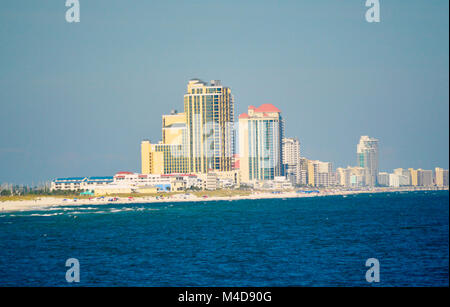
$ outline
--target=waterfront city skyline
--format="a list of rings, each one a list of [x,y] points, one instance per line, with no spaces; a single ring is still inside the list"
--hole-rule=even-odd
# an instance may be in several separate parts
[[[46,3],[31,2],[26,6],[13,3],[1,3],[0,26],[8,31],[0,32],[3,55],[0,60],[0,99],[2,106],[0,125],[0,182],[31,183],[64,176],[111,175],[120,170],[140,171],[140,140],[147,138],[157,142],[161,137],[161,116],[181,107],[186,81],[196,77],[206,80],[219,79],[232,89],[235,99],[235,124],[238,114],[246,112],[248,106],[269,103],[279,107],[286,121],[286,137],[298,137],[302,145],[302,156],[332,162],[334,168],[355,165],[355,145],[363,134],[379,139],[379,171],[390,171],[396,168],[448,169],[448,14],[448,2],[440,1],[438,5],[409,1],[407,13],[401,3],[384,3],[384,20],[378,25],[369,25],[362,18],[365,7],[359,3],[302,4],[293,2],[277,4],[261,1],[256,9],[251,3],[242,3],[236,19],[247,27],[220,26],[208,27],[211,12],[219,20],[227,18],[225,13],[234,3],[213,4],[201,1],[181,11],[174,3],[150,4],[140,1],[132,8],[120,3],[108,4],[108,15],[99,3],[84,3],[82,23],[70,26],[60,19],[65,7],[50,1]],[[183,14],[196,11],[200,6],[206,16],[185,27],[177,20]],[[156,12],[154,18],[144,18],[144,13]],[[262,22],[268,18],[275,21],[270,27]],[[205,32],[199,37],[197,28]]]

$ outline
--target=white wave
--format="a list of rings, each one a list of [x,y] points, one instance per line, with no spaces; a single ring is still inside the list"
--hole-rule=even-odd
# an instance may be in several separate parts
[[[36,214],[31,214],[28,216],[39,216],[43,217],[54,216],[64,214],[62,213],[54,213],[40,214],[34,213]],[[22,215],[25,216],[27,215]]]

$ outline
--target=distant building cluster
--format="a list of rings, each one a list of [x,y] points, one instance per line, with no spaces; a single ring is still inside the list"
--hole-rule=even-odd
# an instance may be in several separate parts
[[[344,168],[338,168],[336,171],[338,185],[351,188],[380,186],[383,187],[399,187],[403,186],[420,187],[432,187],[430,186],[444,187],[448,186],[448,171],[441,168],[435,168],[434,172],[431,170],[416,169],[411,168],[407,169],[398,168],[393,171],[393,173],[379,172],[378,165],[378,140],[367,136],[362,136],[357,146],[357,166]]]
[[[448,176],[449,176],[448,171],[441,168],[435,168],[435,171],[431,170],[415,169],[411,168],[407,169],[398,168],[393,171],[393,173],[381,172],[378,175],[378,182],[380,186],[386,186],[395,187],[406,186],[431,187],[429,186],[445,187],[449,185]]]
[[[224,86],[217,79],[207,83],[196,78],[188,82],[184,100],[184,110],[180,113],[175,110],[166,115],[162,115],[162,129],[161,140],[157,142],[146,140],[141,141],[141,173],[121,172],[112,177],[80,177],[55,179],[51,185],[51,190],[89,190],[98,195],[121,193],[142,193],[168,191],[183,191],[191,189],[213,190],[220,188],[290,189],[297,187],[337,187],[354,188],[382,186],[390,187],[411,186],[448,186],[448,170],[437,168],[433,170],[396,169],[391,173],[379,172],[379,140],[368,136],[361,136],[356,148],[356,165],[345,168],[338,168],[334,172],[332,163],[306,158],[301,155],[301,145],[298,138],[285,136],[285,124],[281,110],[272,104],[266,103],[259,106],[249,106],[246,113],[239,114],[237,126],[235,128],[234,98],[230,88]]]

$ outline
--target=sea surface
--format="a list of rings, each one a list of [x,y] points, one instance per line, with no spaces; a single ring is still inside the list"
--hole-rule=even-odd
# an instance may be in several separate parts
[[[290,199],[144,204],[120,204],[71,206],[55,207],[40,211],[0,213],[0,286],[449,286],[449,191],[430,191],[426,192],[404,192]],[[65,276],[68,269],[65,265],[68,258],[77,258],[80,265],[80,283],[67,283]],[[368,269],[365,264],[368,258],[377,258],[380,264],[380,283],[368,283],[365,276]]]

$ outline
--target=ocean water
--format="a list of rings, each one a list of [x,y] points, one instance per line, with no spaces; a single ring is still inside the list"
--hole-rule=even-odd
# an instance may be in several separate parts
[[[54,207],[47,210],[0,214],[0,286],[409,286],[449,286],[449,195],[448,191],[390,193],[292,199],[146,204],[116,204]],[[80,282],[69,284],[65,278],[67,268],[64,264],[68,258],[78,258],[80,265]],[[364,265],[368,258],[378,258],[380,265],[380,282],[368,284],[365,277],[368,268]]]

